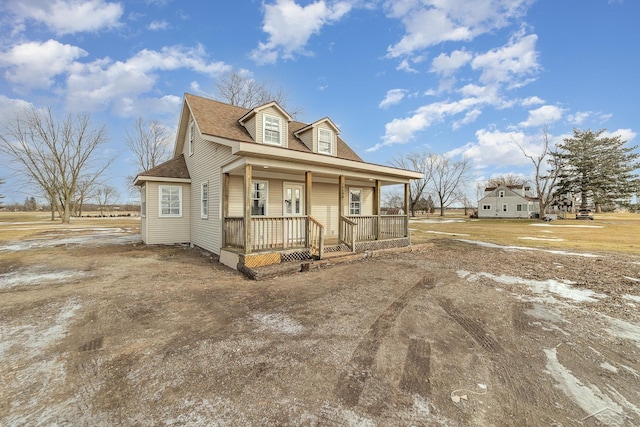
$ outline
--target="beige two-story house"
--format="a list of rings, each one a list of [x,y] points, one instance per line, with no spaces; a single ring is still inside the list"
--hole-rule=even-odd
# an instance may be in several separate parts
[[[525,185],[501,185],[496,187],[489,187],[485,189],[484,195],[478,202],[478,218],[531,218],[539,215],[539,199],[531,194],[530,188]]]
[[[141,232],[143,241],[149,244],[190,243],[219,255],[221,262],[234,268],[241,266],[253,267],[295,259],[320,258],[328,251],[356,251],[410,245],[407,215],[380,215],[380,190],[387,185],[404,185],[407,206],[409,180],[421,177],[420,173],[365,162],[340,138],[340,130],[332,120],[326,117],[309,124],[296,121],[275,101],[252,109],[246,109],[186,93],[184,98],[172,160],[137,175],[134,183],[140,187],[142,209]]]

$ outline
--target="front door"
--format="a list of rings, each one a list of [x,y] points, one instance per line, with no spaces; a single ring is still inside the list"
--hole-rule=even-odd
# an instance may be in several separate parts
[[[305,216],[304,207],[304,184],[285,183],[283,189],[284,193],[283,202],[283,215],[285,218],[285,235],[288,239],[284,247],[299,246],[304,243],[306,224],[305,219],[300,217]]]

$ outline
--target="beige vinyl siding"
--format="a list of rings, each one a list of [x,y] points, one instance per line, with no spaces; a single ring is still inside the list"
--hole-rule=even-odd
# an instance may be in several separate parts
[[[148,183],[146,183],[140,188],[141,206],[145,207],[144,213],[141,208],[141,237],[143,242],[148,243],[147,236],[147,227],[148,223],[147,218],[147,214],[146,210],[148,205],[146,197],[147,197],[147,187]]]
[[[267,182],[268,187],[267,216],[276,217],[283,215],[283,181],[275,179],[267,179],[254,176],[253,181],[258,181]],[[240,176],[232,176],[230,180],[229,215],[232,217],[242,217],[244,214],[244,204],[243,193],[244,179]]]
[[[185,157],[191,178],[190,201],[191,243],[219,255],[222,243],[221,239],[222,209],[222,176],[221,167],[236,158],[231,152],[231,148],[204,140],[198,132],[194,139],[193,148],[194,152],[193,156]],[[209,191],[208,202],[208,218],[201,218],[201,186],[202,182],[207,182]]]
[[[298,138],[307,146],[308,149],[313,151],[313,129],[310,129],[298,134]]]
[[[254,141],[257,141],[257,132],[256,119],[256,115],[254,115],[254,116],[245,122],[244,121],[244,126],[251,136],[252,137]]]
[[[355,185],[348,185],[345,196],[345,205],[343,206],[345,215],[349,216],[349,189],[358,189],[362,190],[361,211],[360,215],[362,216],[373,215],[373,187],[367,187]]]
[[[312,190],[312,210],[311,215],[325,226],[325,236],[330,237],[337,237],[338,233],[338,200],[339,196],[337,184],[319,183],[313,183]]]
[[[190,243],[190,229],[189,225],[191,208],[190,203],[191,198],[189,184],[184,184],[164,182],[146,182],[147,205],[145,241],[148,244],[165,244],[186,243]],[[182,217],[159,217],[159,186],[182,186]]]

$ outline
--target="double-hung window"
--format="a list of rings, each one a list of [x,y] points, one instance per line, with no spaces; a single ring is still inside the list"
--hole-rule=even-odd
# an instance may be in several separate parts
[[[161,185],[159,188],[159,217],[182,217],[182,186],[167,186]]]
[[[251,214],[254,216],[267,216],[268,187],[268,183],[264,181],[252,181],[251,202]]]
[[[273,116],[268,115],[264,114],[264,142],[270,144],[281,145],[281,134],[282,130],[281,122],[280,118]]]
[[[491,205],[487,204],[483,205],[483,210],[491,210]]]
[[[349,189],[349,215],[360,215],[361,213],[362,193],[362,189]]]
[[[205,219],[208,218],[208,182],[205,182],[201,183],[201,218]]]
[[[329,130],[320,128],[322,129],[318,129],[318,152],[326,154],[332,154],[332,132]]]

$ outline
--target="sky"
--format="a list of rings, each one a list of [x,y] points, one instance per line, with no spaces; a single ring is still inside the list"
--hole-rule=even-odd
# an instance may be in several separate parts
[[[442,154],[458,160],[466,156],[473,163],[473,186],[496,176],[511,174],[532,177],[533,167],[514,141],[530,154],[540,153],[545,128],[552,144],[572,135],[572,129],[607,129],[606,135],[619,135],[631,145],[637,145],[640,86],[638,79],[640,60],[640,2],[633,0],[315,0],[237,0],[233,1],[179,0],[0,0],[0,121],[25,107],[50,108],[61,115],[91,112],[93,124],[107,127],[109,142],[100,156],[117,158],[104,176],[108,184],[119,189],[122,204],[134,199],[127,190],[128,179],[139,171],[125,143],[125,134],[137,117],[159,120],[175,134],[184,92],[215,98],[217,82],[232,70],[285,91],[290,108],[303,109],[297,120],[310,123],[327,116],[341,129],[340,135],[367,163],[388,164],[392,159],[415,152]],[[5,158],[0,160],[0,177],[7,181],[0,189],[5,204],[38,195],[36,190],[21,184]]]

